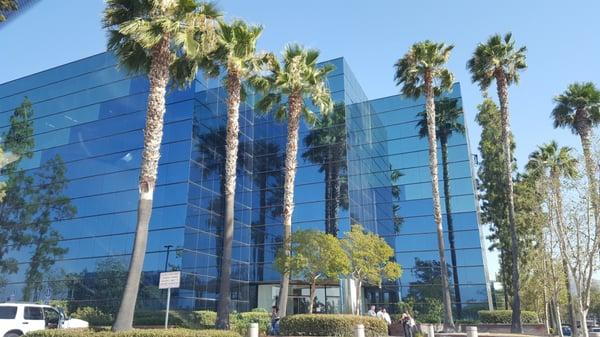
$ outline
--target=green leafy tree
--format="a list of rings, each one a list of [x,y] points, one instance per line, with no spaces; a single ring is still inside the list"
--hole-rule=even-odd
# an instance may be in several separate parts
[[[527,171],[539,181],[538,183],[544,186],[545,192],[550,193],[549,204],[548,210],[552,219],[556,222],[557,228],[564,229],[564,208],[561,188],[562,188],[561,178],[567,178],[572,179],[578,176],[577,167],[578,162],[572,155],[573,148],[567,147],[560,147],[556,141],[551,141],[550,143],[539,146],[537,150],[531,153],[526,167]],[[572,300],[573,293],[569,292],[569,300],[568,307],[571,320],[576,317]],[[567,277],[567,289],[573,289],[574,286],[572,277]],[[563,255],[562,262],[564,271],[568,274],[567,258]]]
[[[479,112],[476,117],[476,121],[482,128],[481,136],[478,149],[481,156],[478,171],[478,187],[481,201],[481,214],[484,222],[490,224],[491,234],[487,237],[492,243],[489,250],[497,249],[500,253],[500,280],[503,284],[503,288],[505,309],[508,309],[511,281],[509,276],[511,262],[510,239],[507,222],[507,203],[504,197],[504,182],[503,178],[504,162],[502,154],[503,146],[498,140],[501,136],[501,130],[497,127],[500,123],[500,116],[497,105],[487,96],[478,107]],[[516,147],[513,141],[511,151]]]
[[[15,161],[18,160],[18,156],[14,154],[9,152],[5,152],[1,147],[0,150],[0,172],[1,172],[3,168]],[[6,189],[7,185],[5,181],[1,181],[0,184],[0,203],[2,202],[6,194]]]
[[[461,119],[463,115],[462,109],[458,105],[458,99],[440,99],[436,104],[436,135],[440,142],[442,158],[442,165],[446,214],[446,221],[450,248],[455,299],[458,319],[462,314],[462,308],[459,283],[457,261],[451,205],[451,200],[450,181],[448,159],[448,140],[454,133],[465,134],[465,128]],[[426,111],[419,113],[420,120],[417,125],[419,128],[419,136],[424,138],[428,136],[427,118]]]
[[[317,282],[325,279],[336,280],[339,276],[349,273],[350,269],[348,257],[344,251],[338,238],[330,234],[314,230],[302,230],[293,233],[291,239],[291,255],[287,255],[284,251],[280,251],[276,258],[275,263],[276,268],[282,273],[287,273],[300,276],[306,282],[310,284],[310,295],[308,312],[312,315],[316,293]]]
[[[348,257],[350,264],[350,273],[347,275],[354,280],[356,289],[357,303],[356,314],[360,316],[360,309],[362,306],[362,296],[361,291],[363,284],[367,283],[372,285],[381,286],[384,280],[394,281],[400,278],[402,274],[402,268],[394,261],[395,255],[394,249],[388,245],[384,239],[373,233],[364,231],[362,225],[354,224],[349,232],[346,232],[342,242],[342,246]]]
[[[317,61],[320,51],[313,49],[307,49],[295,43],[286,47],[283,53],[283,65],[273,61],[271,71],[268,75],[251,77],[251,83],[263,96],[256,103],[257,110],[265,113],[272,112],[278,121],[287,121],[288,128],[286,150],[283,207],[283,224],[284,232],[283,243],[287,256],[290,251],[292,218],[294,203],[294,186],[297,164],[298,140],[298,132],[301,118],[313,126],[316,121],[316,114],[304,102],[304,98],[310,98],[312,102],[324,115],[330,112],[333,107],[330,92],[326,85],[326,75],[334,69],[330,64],[317,68]],[[281,316],[286,314],[290,273],[283,273],[281,281],[278,307]],[[282,104],[284,97],[287,97],[287,104]]]
[[[18,159],[4,166],[1,171],[2,175],[6,178],[4,188],[5,197],[0,205],[0,275],[12,274],[18,272],[18,262],[13,258],[8,258],[7,255],[11,250],[16,251],[29,244],[31,240],[28,231],[33,216],[31,209],[30,201],[34,192],[34,180],[32,176],[27,174],[19,165],[23,159],[32,159],[34,146],[32,117],[33,110],[30,102],[26,97],[21,105],[16,108],[10,119],[10,127],[3,137],[2,149]]]
[[[425,107],[428,143],[429,143],[429,164],[431,179],[434,219],[436,226],[438,241],[438,250],[442,267],[442,282],[444,310],[444,331],[451,331],[455,329],[451,305],[450,287],[447,277],[445,252],[440,197],[438,184],[439,180],[438,170],[436,120],[435,96],[451,89],[453,81],[453,74],[445,66],[450,56],[453,46],[427,40],[422,42],[415,43],[403,57],[395,63],[395,76],[396,84],[402,87],[401,91],[404,95],[414,98],[425,97]]]
[[[600,228],[598,225],[600,214],[598,195],[598,187],[596,173],[596,163],[594,162],[591,145],[593,134],[592,130],[600,123],[600,92],[593,83],[589,82],[583,83],[574,83],[570,85],[565,92],[554,99],[556,105],[552,112],[555,128],[562,127],[568,127],[574,134],[579,135],[583,151],[585,168],[589,187],[589,191],[591,198],[594,217],[597,227]]]
[[[478,44],[472,57],[466,65],[472,75],[472,81],[478,83],[483,92],[495,81],[500,104],[501,140],[503,145],[505,196],[508,202],[508,221],[512,246],[512,282],[513,292],[511,333],[522,333],[521,310],[519,291],[520,284],[518,263],[519,251],[519,245],[515,221],[514,192],[512,172],[513,162],[511,152],[510,127],[508,101],[508,88],[512,83],[517,84],[519,79],[519,72],[526,68],[526,47],[516,48],[512,35],[508,33],[503,37],[499,34],[492,35],[486,43]]]
[[[18,9],[18,6],[15,0],[0,0],[0,23],[5,21],[6,19],[5,14],[10,11],[14,11]]]
[[[147,73],[150,82],[142,158],[140,167],[138,216],[134,244],[127,282],[124,290],[120,309],[113,326],[113,331],[122,331],[131,329],[146,249],[149,223],[157,174],[163,130],[167,84],[171,81],[176,86],[185,87],[195,78],[198,68],[197,59],[213,51],[217,44],[216,23],[215,19],[220,15],[213,6],[205,3],[199,4],[192,0],[173,1],[169,0],[108,0],[103,19],[103,25],[108,31],[108,50],[114,52],[121,66],[132,73]]]
[[[338,232],[337,217],[338,210],[340,206],[345,209],[348,209],[347,186],[347,182],[343,176],[347,173],[346,160],[346,142],[347,138],[345,124],[345,106],[342,104],[336,104],[332,112],[319,118],[314,127],[304,139],[304,143],[307,149],[301,156],[307,159],[311,162],[319,165],[319,171],[324,173],[325,179],[325,231],[330,234],[337,236]]]
[[[227,122],[225,142],[226,153],[225,158],[224,187],[224,224],[222,257],[216,323],[217,328],[224,329],[229,329],[229,309],[231,301],[230,285],[231,281],[231,265],[232,247],[234,232],[234,212],[239,136],[239,105],[247,94],[243,84],[246,79],[262,71],[272,57],[268,53],[256,54],[256,43],[262,32],[262,26],[251,26],[240,20],[236,20],[229,24],[220,22],[218,33],[218,49],[201,60],[201,65],[209,75],[216,76],[225,71],[224,83],[227,91]]]
[[[31,203],[33,218],[30,227],[30,245],[33,249],[33,254],[26,273],[26,284],[23,290],[23,297],[25,301],[39,300],[45,275],[49,274],[56,260],[69,251],[59,245],[62,235],[51,226],[55,221],[72,218],[76,213],[76,208],[72,205],[69,197],[63,194],[68,184],[65,164],[59,155],[45,162],[41,167],[36,179],[36,186]]]

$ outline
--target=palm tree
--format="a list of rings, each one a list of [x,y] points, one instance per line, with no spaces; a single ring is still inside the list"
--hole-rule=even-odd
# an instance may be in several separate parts
[[[550,191],[553,195],[554,203],[549,209],[554,212],[554,216],[557,230],[562,231],[563,227],[563,206],[561,190],[561,177],[572,178],[577,177],[577,161],[572,154],[573,149],[569,147],[559,147],[555,140],[549,143],[539,146],[537,150],[531,153],[526,167],[527,171],[536,177],[541,178],[549,178],[550,184]],[[566,284],[568,290],[568,306],[570,317],[574,331],[574,335],[578,335],[575,320],[576,315],[574,309],[571,289],[576,285],[572,284],[573,277],[567,277]],[[563,255],[562,262],[565,273],[569,275],[571,271],[568,266],[567,258]]]
[[[513,305],[511,332],[516,333],[522,333],[520,290],[519,269],[518,263],[519,255],[519,244],[516,229],[512,169],[513,162],[511,152],[510,128],[508,104],[508,87],[513,83],[517,84],[519,79],[519,71],[526,69],[526,47],[517,48],[510,32],[503,37],[499,34],[491,36],[486,43],[478,45],[471,59],[467,62],[467,67],[471,73],[473,82],[478,82],[482,91],[486,90],[495,79],[500,105],[501,125],[502,131],[501,135],[503,146],[506,198],[508,202],[509,227],[512,247],[512,265]]]
[[[332,112],[318,119],[314,128],[304,139],[304,143],[307,149],[302,155],[302,157],[320,166],[319,171],[324,173],[325,177],[325,232],[337,237],[338,232],[337,215],[339,207],[347,208],[347,204],[346,199],[342,192],[343,178],[341,177],[347,170],[345,161],[346,151],[345,106],[342,104],[336,104]]]
[[[455,329],[452,313],[451,300],[448,279],[447,263],[446,263],[440,199],[438,181],[437,134],[434,97],[444,91],[450,90],[453,82],[453,74],[444,67],[454,46],[427,40],[422,42],[415,43],[403,57],[396,62],[395,66],[396,70],[395,75],[396,84],[401,87],[402,94],[416,99],[424,94],[426,102],[425,106],[427,131],[429,146],[429,164],[431,175],[434,219],[436,224],[442,280],[442,289],[444,308],[444,331],[450,331]]]
[[[113,331],[121,331],[131,329],[135,306],[147,243],[148,225],[150,219],[162,139],[165,108],[165,97],[167,85],[170,80],[175,86],[185,87],[195,78],[198,68],[197,57],[212,51],[216,46],[216,28],[215,19],[220,15],[213,6],[208,4],[198,4],[193,1],[149,0],[108,0],[103,19],[103,25],[108,31],[108,50],[114,52],[121,66],[132,73],[147,73],[150,82],[144,140],[144,146],[140,169],[138,214],[134,244],[127,280],[119,310],[113,326]]]
[[[315,49],[307,49],[297,44],[287,45],[283,53],[283,66],[277,62],[273,62],[271,73],[263,76],[256,76],[251,79],[252,83],[264,96],[257,101],[256,106],[257,110],[263,112],[273,112],[276,119],[281,121],[287,120],[288,128],[286,151],[283,208],[283,221],[284,233],[283,242],[285,249],[285,254],[289,255],[291,247],[291,224],[294,205],[294,185],[297,163],[298,141],[298,132],[301,118],[313,126],[317,118],[315,113],[309,107],[304,104],[304,98],[310,98],[315,106],[325,115],[333,109],[333,104],[330,93],[326,85],[326,75],[333,70],[333,66],[329,65],[318,67],[316,62],[320,52]],[[290,273],[284,273],[281,280],[278,306],[280,315],[285,316],[286,312]],[[287,99],[287,104],[281,104],[285,95]]]
[[[596,173],[596,169],[592,153],[592,129],[600,123],[600,92],[592,82],[570,84],[565,92],[554,99],[556,105],[552,112],[552,116],[554,120],[554,127],[569,127],[573,133],[579,135],[583,151],[587,178],[589,182],[589,187],[595,221],[599,221],[599,209],[598,192]]]
[[[18,6],[15,0],[0,0],[0,22],[2,22],[6,20],[4,13],[6,13],[10,11],[14,11],[18,9]]]
[[[216,327],[222,329],[229,329],[230,286],[232,245],[234,233],[234,211],[236,180],[236,168],[239,138],[239,106],[246,93],[243,82],[251,76],[260,71],[268,61],[269,57],[267,53],[259,55],[256,52],[256,43],[262,32],[262,26],[251,26],[240,20],[235,20],[230,24],[220,23],[219,38],[219,46],[213,53],[201,59],[201,65],[209,75],[218,76],[222,70],[227,71],[224,80],[228,97],[227,122],[225,144],[226,153],[224,178],[225,196],[223,246],[220,279]]]
[[[462,312],[462,308],[456,255],[451,203],[448,161],[448,140],[454,133],[465,134],[465,126],[461,120],[462,114],[462,109],[457,106],[458,100],[445,98],[436,102],[436,136],[440,142],[441,147],[444,191],[446,214],[446,218],[452,265],[452,269],[457,315],[460,319]],[[427,115],[425,111],[419,114],[421,119],[418,123],[419,131],[419,136],[423,138],[428,136]]]

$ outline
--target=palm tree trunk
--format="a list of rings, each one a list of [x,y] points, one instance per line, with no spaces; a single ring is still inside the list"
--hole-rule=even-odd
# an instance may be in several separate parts
[[[455,330],[452,313],[450,291],[449,287],[447,265],[445,256],[444,237],[442,223],[441,204],[440,200],[437,150],[437,145],[434,95],[432,74],[428,71],[425,76],[426,113],[427,121],[429,148],[429,164],[431,176],[434,218],[436,224],[441,273],[442,287],[442,293],[444,308],[444,332],[450,332]]]
[[[325,232],[330,233],[331,228],[331,224],[330,220],[331,214],[331,170],[330,163],[326,161],[323,165],[325,180]]]
[[[234,67],[228,67],[227,83],[228,101],[228,108],[225,147],[226,151],[224,182],[225,199],[224,218],[223,246],[219,290],[219,295],[217,309],[217,317],[216,326],[220,329],[229,329],[229,313],[231,298],[230,292],[231,274],[232,243],[234,234],[234,208],[235,200],[236,178],[239,138],[239,107],[241,99],[240,93],[241,89],[241,83],[239,74]]]
[[[288,131],[286,149],[284,190],[283,211],[283,225],[284,233],[283,242],[285,253],[288,257],[291,253],[291,244],[292,218],[294,206],[294,186],[297,163],[298,141],[298,134],[300,118],[300,114],[303,102],[301,96],[297,93],[292,93],[288,99]],[[285,317],[286,315],[288,294],[290,278],[290,274],[286,272],[282,276],[280,284],[279,301],[278,305],[280,317]]]
[[[596,230],[600,232],[600,226],[598,226],[600,215],[598,195],[598,187],[596,173],[596,168],[592,153],[591,136],[592,130],[586,125],[576,127],[580,137],[583,151],[586,173],[588,181],[590,198],[591,198],[592,208],[596,225]]]
[[[152,211],[153,197],[157,176],[164,122],[166,86],[169,80],[169,65],[170,61],[169,36],[165,35],[152,51],[152,59],[148,76],[150,84],[145,128],[144,133],[144,146],[140,168],[139,189],[140,196],[138,206],[136,230],[133,249],[129,267],[128,276],[117,316],[112,328],[113,332],[132,329],[133,318],[145,256],[148,236],[148,227]]]
[[[512,250],[511,254],[512,260],[512,283],[513,291],[512,316],[511,333],[523,333],[521,317],[520,283],[519,268],[518,264],[519,256],[519,244],[516,229],[514,199],[514,191],[512,175],[512,161],[510,131],[509,113],[508,108],[508,84],[504,73],[501,69],[495,73],[498,94],[500,103],[500,110],[502,131],[501,134],[503,144],[505,168],[506,197],[508,201],[509,226]]]
[[[448,139],[445,137],[440,137],[442,157],[443,178],[446,210],[446,218],[450,248],[454,290],[457,314],[457,316],[460,320],[462,313],[462,308],[458,274],[457,259],[455,247],[455,242],[451,207],[451,203],[448,162]]]

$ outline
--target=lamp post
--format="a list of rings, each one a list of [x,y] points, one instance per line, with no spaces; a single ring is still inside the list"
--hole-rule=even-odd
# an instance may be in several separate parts
[[[168,263],[169,259],[170,249],[174,246],[172,245],[166,245],[163,247],[167,249],[166,253],[165,266],[164,271],[166,272],[168,268]]]

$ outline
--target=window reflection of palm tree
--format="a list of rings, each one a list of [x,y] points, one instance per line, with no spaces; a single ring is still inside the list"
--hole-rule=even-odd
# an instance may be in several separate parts
[[[252,240],[256,247],[253,252],[254,261],[257,265],[256,276],[256,280],[263,280],[265,252],[266,220],[268,210],[270,210],[271,216],[275,217],[280,216],[282,212],[283,190],[283,168],[284,158],[277,144],[263,140],[254,141],[253,156],[253,176],[254,182],[259,191],[259,216],[258,220],[253,222]]]
[[[315,126],[304,139],[304,143],[307,148],[302,157],[319,166],[319,172],[323,172],[325,177],[325,231],[329,234],[336,236],[338,231],[337,219],[337,215],[339,207],[348,209],[347,185],[346,144],[347,137],[345,123],[345,106],[342,104],[336,104],[333,110],[330,114],[324,115],[316,122]]]
[[[197,150],[200,156],[195,160],[203,165],[202,173],[203,179],[208,179],[212,177],[218,177],[219,181],[219,189],[218,194],[211,199],[209,203],[210,212],[207,221],[207,227],[213,229],[218,238],[215,252],[220,252],[222,249],[223,227],[224,195],[225,186],[223,176],[225,169],[225,137],[226,133],[225,126],[220,126],[205,132],[199,131],[199,123],[196,119],[194,122],[194,131],[195,137],[198,141]],[[237,167],[238,173],[251,170],[249,165],[250,161],[246,153],[249,146],[244,142],[240,142],[238,149],[238,160]],[[217,257],[217,270],[220,271],[221,259]]]
[[[405,220],[399,215],[400,209],[399,200],[400,202],[401,192],[400,187],[398,184],[399,179],[404,175],[400,170],[396,169],[391,169],[390,178],[392,184],[391,189],[391,193],[393,198],[392,209],[393,222],[394,226],[394,230],[397,234],[400,233],[401,227]]]

